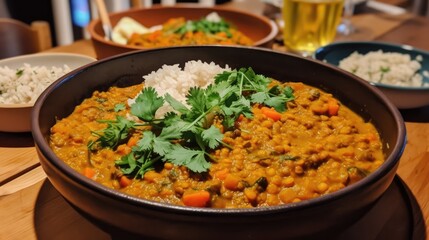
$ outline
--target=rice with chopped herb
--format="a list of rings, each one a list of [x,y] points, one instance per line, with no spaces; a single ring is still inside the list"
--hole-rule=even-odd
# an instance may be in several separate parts
[[[423,76],[419,73],[421,66],[422,56],[418,56],[413,60],[410,55],[390,52],[384,52],[380,50],[378,51],[373,51],[366,54],[360,54],[357,52],[352,53],[350,56],[340,61],[339,67],[352,73],[370,82],[387,84],[399,86],[409,86],[414,87],[425,86],[429,86],[429,84],[423,82]]]
[[[192,60],[185,63],[183,70],[178,64],[172,65],[165,65],[156,71],[154,71],[147,75],[143,76],[145,87],[153,87],[160,96],[163,96],[168,93],[175,99],[186,105],[186,95],[191,87],[199,87],[204,88],[213,83],[215,76],[220,73],[231,70],[228,66],[222,67],[212,62],[210,63]],[[157,117],[162,116],[173,109],[170,106],[166,104],[156,112]],[[133,98],[127,103],[130,105],[136,101]]]
[[[72,70],[66,65],[62,67],[31,66],[30,64],[23,64],[23,66],[17,69],[13,69],[8,67],[0,67],[0,104],[19,104],[34,103],[42,92],[51,84],[60,77]]]

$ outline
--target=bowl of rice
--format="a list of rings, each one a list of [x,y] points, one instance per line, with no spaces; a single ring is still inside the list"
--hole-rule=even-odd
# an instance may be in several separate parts
[[[429,52],[406,45],[398,45],[381,42],[337,42],[318,49],[314,54],[314,58],[335,65],[342,69],[352,73],[369,82],[378,88],[400,109],[409,109],[423,107],[429,105]]]
[[[0,60],[0,132],[29,132],[31,129],[31,113],[33,105],[41,93],[50,85],[59,78],[72,70],[91,62],[97,60],[87,56],[77,54],[59,53],[39,53],[19,56]]]

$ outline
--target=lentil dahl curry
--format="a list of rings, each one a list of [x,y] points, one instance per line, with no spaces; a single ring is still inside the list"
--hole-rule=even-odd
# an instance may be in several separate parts
[[[246,208],[277,205],[298,202],[334,192],[360,180],[380,166],[384,160],[380,138],[374,126],[343,105],[332,95],[314,87],[297,82],[282,83],[255,73],[250,67],[237,70],[225,71],[215,76],[214,83],[205,88],[193,87],[188,91],[186,103],[179,102],[170,95],[159,96],[155,89],[142,84],[123,88],[113,86],[106,92],[95,91],[92,96],[77,106],[71,115],[58,121],[51,129],[50,144],[56,155],[78,172],[108,187],[145,199],[185,206],[223,208]],[[166,103],[170,104],[174,110],[159,118],[155,117],[155,112]],[[126,103],[137,95],[135,103],[130,105]]]
[[[204,18],[196,21],[187,20],[183,17],[171,18],[163,24],[161,29],[142,34],[136,33],[132,34],[128,40],[127,45],[152,48],[150,47],[162,47],[188,45],[218,44],[225,45],[240,45],[249,46],[253,44],[252,40],[240,31],[235,28],[229,23],[219,17],[219,21],[211,21]]]

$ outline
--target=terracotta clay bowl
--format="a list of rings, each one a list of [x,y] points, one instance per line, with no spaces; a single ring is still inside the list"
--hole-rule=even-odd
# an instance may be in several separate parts
[[[172,18],[183,17],[188,20],[198,20],[213,12],[217,12],[219,16],[223,18],[234,26],[240,31],[253,40],[254,46],[263,47],[270,47],[278,33],[278,29],[275,23],[267,18],[262,16],[238,10],[230,9],[223,7],[201,7],[190,4],[179,4],[174,6],[163,6],[155,5],[151,8],[133,9],[126,11],[115,13],[109,15],[111,23],[114,27],[122,17],[130,17],[147,27],[151,27],[165,23],[168,19]],[[114,55],[135,50],[148,49],[142,47],[119,44],[105,39],[105,36],[100,19],[97,19],[90,22],[88,28],[98,59],[100,59]]]

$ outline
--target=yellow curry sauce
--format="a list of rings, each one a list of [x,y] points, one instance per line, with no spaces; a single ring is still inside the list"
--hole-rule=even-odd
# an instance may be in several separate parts
[[[183,32],[177,32],[178,28],[184,27],[187,22],[184,18],[171,18],[163,26],[161,30],[143,34],[134,33],[129,39],[127,44],[132,46],[147,47],[166,47],[171,46],[194,45],[214,44],[229,45],[242,45],[249,46],[253,44],[252,40],[241,32],[234,28],[230,27],[221,31],[217,31],[213,33],[206,32],[198,29],[193,31],[187,30]]]
[[[224,132],[224,142],[230,146],[217,148],[212,153],[214,157],[208,173],[193,173],[185,167],[179,167],[167,162],[159,162],[155,169],[145,173],[143,179],[130,179],[123,175],[115,165],[115,161],[123,155],[128,153],[138,137],[134,136],[114,150],[106,148],[91,154],[91,165],[88,159],[87,141],[95,139],[91,132],[105,128],[107,124],[96,122],[100,119],[114,119],[117,114],[126,116],[130,110],[117,112],[113,110],[117,103],[125,103],[139,93],[143,86],[139,85],[124,88],[112,87],[106,92],[95,92],[92,97],[83,101],[70,116],[60,120],[52,127],[50,143],[56,155],[77,171],[106,186],[140,198],[180,205],[220,208],[244,208],[285,204],[313,198],[339,190],[361,179],[378,168],[384,160],[380,138],[374,126],[343,105],[331,95],[313,87],[300,83],[285,83],[293,88],[295,100],[287,103],[288,110],[270,116],[270,110],[257,104],[253,106],[254,118],[240,118],[236,123],[236,130]],[[197,199],[209,199],[201,204]]]

